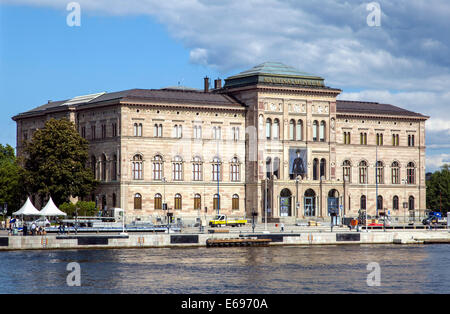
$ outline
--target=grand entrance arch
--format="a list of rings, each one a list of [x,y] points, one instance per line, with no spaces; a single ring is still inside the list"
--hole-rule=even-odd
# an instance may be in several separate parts
[[[316,215],[316,194],[314,190],[310,189],[309,189],[305,191],[304,196],[304,216],[308,217],[312,217]]]
[[[286,188],[281,191],[280,196],[280,217],[284,217],[291,216],[292,214],[292,194],[290,190]]]
[[[339,192],[335,189],[333,189],[329,191],[327,200],[328,208],[328,214],[327,212],[328,216],[331,210],[332,211],[339,213]]]

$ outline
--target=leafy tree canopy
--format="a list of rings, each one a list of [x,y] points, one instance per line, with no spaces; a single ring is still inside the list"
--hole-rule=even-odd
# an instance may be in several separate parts
[[[30,141],[25,144],[25,172],[24,179],[28,192],[32,194],[37,194],[43,197],[51,196],[57,205],[68,201],[70,196],[77,197],[84,197],[93,191],[98,183],[95,180],[91,169],[86,167],[88,158],[88,142],[78,134],[73,123],[66,119],[57,120],[52,118],[46,122],[44,128],[37,130]]]
[[[19,210],[21,203],[21,197],[23,193],[22,188],[21,177],[22,171],[21,167],[17,163],[15,155],[14,148],[9,145],[8,144],[4,146],[0,143],[0,206],[4,206],[4,203],[7,203],[8,211],[8,216],[14,211]]]
[[[444,164],[439,171],[432,173],[429,179],[426,184],[427,186],[427,208],[433,210],[440,210],[442,207],[442,211],[444,214],[450,211],[450,164]]]

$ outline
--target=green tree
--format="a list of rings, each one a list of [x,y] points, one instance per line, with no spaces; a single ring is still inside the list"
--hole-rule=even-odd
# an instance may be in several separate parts
[[[73,123],[66,119],[57,120],[52,118],[46,122],[44,128],[37,130],[30,141],[25,144],[25,167],[24,182],[28,192],[32,194],[38,194],[40,197],[51,196],[57,205],[68,201],[70,196],[77,197],[84,197],[93,191],[97,184],[91,169],[87,167],[88,153],[88,142],[78,134]]]
[[[426,184],[427,188],[426,199],[427,204],[427,208],[433,210],[438,210],[442,209],[442,211],[445,215],[450,209],[450,164],[444,164],[439,171],[432,173],[429,179]]]
[[[14,148],[9,145],[4,146],[0,143],[0,204],[2,207],[4,203],[8,203],[8,215],[20,208],[23,192],[22,185],[21,181],[22,169],[17,162],[15,155]]]

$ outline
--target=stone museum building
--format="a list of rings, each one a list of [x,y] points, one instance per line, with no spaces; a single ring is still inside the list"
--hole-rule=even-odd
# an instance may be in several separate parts
[[[116,92],[86,95],[60,101],[53,101],[13,117],[17,124],[17,155],[22,153],[23,144],[50,118],[67,118],[74,122],[81,136],[89,141],[89,164],[100,184],[90,199],[95,200],[100,208],[111,207],[125,208],[127,219],[154,220],[165,216],[164,203],[176,218],[193,219],[200,217],[210,217],[218,212],[234,217],[249,217],[256,211],[259,221],[266,216],[273,221],[293,222],[304,219],[329,219],[329,210],[337,210],[341,217],[357,217],[359,212],[366,210],[369,215],[388,214],[396,220],[401,221],[425,209],[425,122],[429,117],[388,104],[355,101],[337,100],[341,90],[326,86],[323,78],[305,73],[280,63],[267,62],[223,80],[217,79],[211,82],[205,77],[203,90],[179,86],[160,89],[133,89]]]

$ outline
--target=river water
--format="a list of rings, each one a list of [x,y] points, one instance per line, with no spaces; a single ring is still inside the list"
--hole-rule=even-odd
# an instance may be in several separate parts
[[[393,245],[362,245],[291,247],[220,248],[168,248],[89,250],[35,251],[14,251],[0,252],[0,293],[214,293],[244,294],[249,293],[440,293],[450,293],[450,244],[409,246]],[[66,280],[70,272],[66,268],[71,261],[79,263],[81,271],[81,286],[68,286]],[[367,277],[374,269],[367,269],[367,265],[374,262],[380,265],[380,286],[368,286]]]

